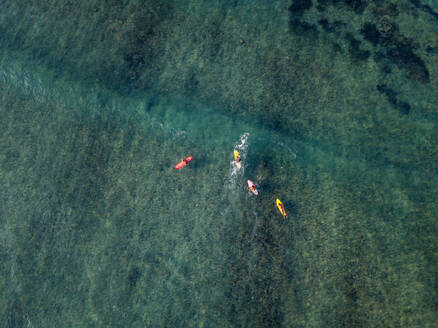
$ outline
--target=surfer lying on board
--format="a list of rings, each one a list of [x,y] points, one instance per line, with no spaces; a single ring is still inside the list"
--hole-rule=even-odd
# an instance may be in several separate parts
[[[241,160],[239,152],[236,150],[234,150],[234,162],[236,165],[239,170],[241,167]]]
[[[248,186],[250,190],[254,195],[258,195],[258,190],[257,192],[256,186],[254,182],[250,180],[247,181],[248,185]]]
[[[180,162],[173,167],[178,170],[179,169],[180,169],[188,164],[193,158],[193,156],[190,156],[184,159]]]
[[[285,219],[287,216],[286,211],[285,211],[283,203],[277,198],[276,201],[276,205],[280,212],[283,216]]]

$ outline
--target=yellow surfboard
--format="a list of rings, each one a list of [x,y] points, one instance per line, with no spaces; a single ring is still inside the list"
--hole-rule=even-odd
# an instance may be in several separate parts
[[[234,150],[234,162],[236,165],[239,170],[241,168],[240,155],[238,151],[236,150]]]
[[[234,150],[234,158],[235,162],[239,157],[240,159],[240,155],[238,151],[236,150]]]
[[[287,215],[283,205],[281,201],[277,198],[276,201],[276,205],[279,210],[285,219],[287,216]]]

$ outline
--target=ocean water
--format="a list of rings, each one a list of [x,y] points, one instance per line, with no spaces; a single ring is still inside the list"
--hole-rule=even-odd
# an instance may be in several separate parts
[[[92,1],[46,0],[21,2],[2,0],[0,6],[0,327],[438,327],[438,2],[431,0],[348,0],[232,1],[124,0]],[[239,171],[232,163],[234,148],[241,153],[243,166]],[[177,172],[172,166],[191,154],[194,160]],[[288,217],[284,219],[274,205],[277,197],[283,201]],[[248,178],[256,183],[260,194],[256,197],[246,188]]]

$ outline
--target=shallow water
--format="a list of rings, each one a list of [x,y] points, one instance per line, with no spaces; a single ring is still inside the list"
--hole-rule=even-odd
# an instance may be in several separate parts
[[[2,327],[119,327],[436,327],[438,178],[437,5],[432,1],[276,1],[240,1],[200,2],[194,1],[100,2],[41,1],[22,6],[8,0],[0,4],[0,184],[0,257],[0,314]],[[196,158],[186,167],[176,172],[172,166],[190,154]],[[241,151],[243,167],[238,171],[232,163],[233,149]],[[289,218],[283,219],[273,203],[277,197],[283,201]],[[256,198],[246,187],[248,178],[256,182],[260,194]]]

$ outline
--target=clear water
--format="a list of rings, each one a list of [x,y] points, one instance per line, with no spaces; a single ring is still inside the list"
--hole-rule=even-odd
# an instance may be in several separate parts
[[[437,304],[438,98],[437,4],[433,1],[247,1],[174,1],[131,1],[41,1],[22,4],[4,0],[0,5],[0,224],[0,307],[1,327],[432,327],[438,325]],[[231,163],[234,149],[241,151],[243,167],[239,170]],[[190,154],[195,160],[177,172],[172,166]],[[289,217],[285,220],[274,206],[278,196],[283,202]],[[247,179],[257,182],[259,193],[257,198],[247,190]]]

